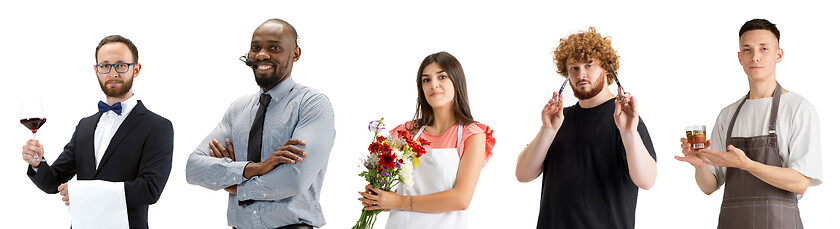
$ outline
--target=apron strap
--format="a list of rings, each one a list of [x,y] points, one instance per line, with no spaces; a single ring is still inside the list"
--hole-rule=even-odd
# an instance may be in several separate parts
[[[776,86],[773,93],[773,98],[772,102],[769,126],[769,134],[771,137],[771,144],[776,145],[776,123],[778,111],[780,100],[781,89],[780,84],[776,81]],[[743,105],[749,97],[749,92],[741,102],[740,102],[735,112],[732,117],[727,130],[726,141],[727,146],[730,144],[729,140],[731,136],[734,126],[737,117],[740,112]]]
[[[425,125],[421,127],[415,135],[412,140],[416,141],[424,130],[425,130],[426,126]]]
[[[459,124],[458,129],[458,133],[457,138],[456,147],[460,154],[461,143],[463,131],[463,125],[461,124]],[[426,126],[422,126],[418,131],[412,139],[416,141],[424,130],[425,130]]]
[[[463,132],[463,125],[461,124],[459,124],[458,131],[456,146],[456,148],[458,151],[460,153],[462,136]]]

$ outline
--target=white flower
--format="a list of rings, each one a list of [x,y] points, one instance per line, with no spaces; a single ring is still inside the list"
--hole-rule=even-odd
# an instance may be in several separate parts
[[[410,160],[403,160],[403,162],[399,171],[399,176],[405,188],[406,188],[410,189],[414,184],[413,178],[414,166],[412,161]]]

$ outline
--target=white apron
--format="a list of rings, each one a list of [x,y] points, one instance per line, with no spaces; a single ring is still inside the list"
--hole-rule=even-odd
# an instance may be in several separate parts
[[[463,125],[459,124],[458,129],[456,148],[445,148],[437,149],[427,148],[427,153],[420,157],[420,162],[413,175],[415,183],[410,189],[404,188],[401,183],[397,187],[397,194],[410,196],[419,195],[426,195],[453,189],[455,185],[460,159],[458,152],[461,146],[461,141],[463,129]],[[466,211],[454,211],[443,213],[425,213],[403,210],[391,210],[386,226],[386,228],[401,229],[405,228],[410,229],[433,228],[437,229],[458,228],[467,228],[467,218]],[[424,125],[413,138],[416,141],[425,128]]]

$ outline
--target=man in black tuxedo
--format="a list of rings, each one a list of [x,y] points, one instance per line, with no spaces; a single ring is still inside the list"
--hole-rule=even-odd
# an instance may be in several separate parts
[[[141,66],[138,62],[138,50],[131,41],[119,35],[113,35],[104,38],[96,48],[96,65],[93,66],[102,90],[106,96],[106,102],[99,101],[99,112],[80,120],[70,141],[52,165],[43,161],[44,147],[36,140],[30,140],[23,146],[22,158],[30,164],[27,174],[35,185],[47,193],[60,193],[66,205],[71,203],[67,182],[75,175],[79,182],[87,180],[100,180],[123,189],[130,228],[148,228],[148,207],[159,199],[170,174],[173,152],[173,128],[170,121],[148,110],[132,91],[132,81],[138,76]],[[85,194],[75,189],[73,196]]]

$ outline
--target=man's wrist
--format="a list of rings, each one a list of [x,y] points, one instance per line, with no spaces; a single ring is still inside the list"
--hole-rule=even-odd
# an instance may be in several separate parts
[[[249,179],[255,176],[259,175],[262,169],[262,164],[258,162],[249,162],[245,167],[243,172],[243,176],[245,179]]]
[[[46,162],[45,160],[43,161],[39,161],[37,166],[32,166],[30,163],[30,166],[36,173],[37,171],[42,164]]]
[[[548,127],[544,125],[543,124],[540,128],[540,132],[543,132],[544,134],[555,135],[559,129],[559,127],[557,128]]]
[[[757,163],[754,161],[748,158],[746,158],[746,160],[742,167],[739,169],[741,169],[748,172],[752,172],[756,167],[759,163]]]
[[[700,162],[702,163],[697,166],[694,166],[697,173],[698,172],[705,172],[705,170],[709,170],[710,172],[708,165],[703,162]]]
[[[635,128],[634,128],[631,130],[626,130],[619,128],[619,132],[622,137],[630,138],[634,138],[634,137],[639,135],[638,130]]]

